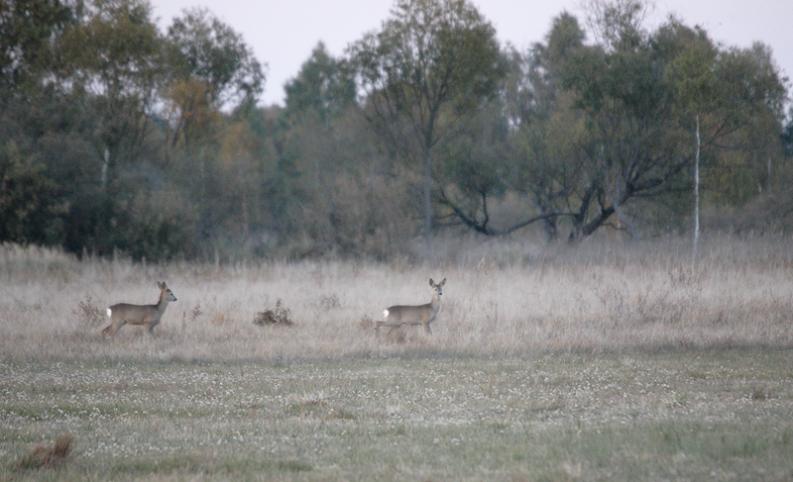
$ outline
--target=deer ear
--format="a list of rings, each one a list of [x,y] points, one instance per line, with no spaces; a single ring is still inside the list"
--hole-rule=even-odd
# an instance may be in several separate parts
[[[165,289],[166,287],[166,286],[164,282],[158,282],[157,284],[160,289]]]
[[[446,278],[444,278],[439,284],[439,286],[444,286],[446,282]]]
[[[431,287],[434,286],[434,283],[432,278],[429,279],[429,284]]]

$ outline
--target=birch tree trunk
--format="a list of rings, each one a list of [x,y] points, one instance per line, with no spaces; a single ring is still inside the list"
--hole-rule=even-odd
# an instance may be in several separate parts
[[[700,232],[700,150],[701,144],[699,114],[696,117],[696,129],[695,133],[696,143],[694,177],[694,218],[693,241],[692,259],[696,262]]]
[[[102,165],[100,179],[102,190],[105,191],[107,190],[108,173],[110,160],[110,154],[109,150],[106,146],[103,152],[103,163]]]

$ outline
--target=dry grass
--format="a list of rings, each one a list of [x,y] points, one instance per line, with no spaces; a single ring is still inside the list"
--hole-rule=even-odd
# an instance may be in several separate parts
[[[294,321],[290,318],[291,310],[283,305],[282,300],[278,299],[274,307],[261,312],[256,313],[253,322],[256,325],[262,326],[267,325],[271,325],[290,326],[294,325]]]
[[[780,480],[791,477],[793,388],[790,383],[793,340],[793,251],[784,239],[712,240],[702,247],[703,257],[692,267],[687,241],[674,239],[638,244],[604,244],[594,241],[575,249],[509,241],[496,244],[451,240],[438,247],[443,261],[431,266],[399,261],[376,263],[334,261],[243,263],[227,266],[191,264],[138,265],[122,260],[78,260],[57,251],[13,246],[0,247],[0,480],[660,480]],[[99,335],[105,306],[116,302],[153,303],[158,279],[166,279],[180,301],[171,304],[152,337],[131,326],[109,341]],[[385,306],[429,301],[428,277],[448,277],[441,311],[428,337],[419,326],[376,335],[374,326]],[[64,464],[51,463],[69,451],[45,445],[30,452],[31,445],[68,431],[81,442]],[[288,328],[250,323],[263,309],[296,322]],[[18,470],[22,466],[53,466],[53,470]]]
[[[19,461],[18,468],[23,470],[55,467],[63,463],[72,451],[73,436],[69,433],[58,436],[52,445],[42,444],[38,444]]]
[[[228,267],[179,263],[168,265],[137,265],[125,261],[89,260],[81,262],[56,251],[6,246],[0,250],[0,335],[1,358],[160,359],[289,359],[387,355],[407,352],[517,355],[539,351],[657,349],[672,347],[793,346],[793,253],[786,239],[714,240],[702,246],[703,257],[694,267],[690,263],[688,241],[671,239],[656,242],[606,245],[594,241],[577,249],[511,242],[498,245],[445,243],[442,254],[447,261],[431,266],[396,261],[386,264],[341,261],[240,263]],[[95,313],[116,302],[153,303],[157,297],[155,280],[166,279],[180,301],[171,305],[150,339],[131,326],[111,342],[99,337]],[[427,302],[431,296],[425,280],[432,276],[449,278],[443,306],[430,337],[411,329],[394,336],[394,341],[375,337],[364,320],[378,320],[384,306]],[[298,323],[288,331],[251,324],[257,313],[277,303]]]

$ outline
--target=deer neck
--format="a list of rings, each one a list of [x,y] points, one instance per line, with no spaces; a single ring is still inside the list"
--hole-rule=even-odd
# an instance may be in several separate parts
[[[165,310],[166,309],[169,302],[168,297],[167,299],[165,292],[161,293],[160,297],[156,306],[158,311],[162,314]]]
[[[436,314],[439,310],[441,305],[441,297],[437,292],[433,294],[433,295],[431,303],[430,303],[433,310]]]

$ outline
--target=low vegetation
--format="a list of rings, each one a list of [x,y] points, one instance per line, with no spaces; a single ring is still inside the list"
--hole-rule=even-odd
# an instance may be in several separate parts
[[[318,480],[422,479],[495,480],[783,479],[793,475],[789,454],[792,448],[793,367],[793,256],[785,239],[706,239],[693,265],[687,240],[667,239],[644,244],[590,242],[575,250],[516,241],[480,245],[476,239],[444,240],[438,266],[337,261],[222,265],[181,263],[141,265],[122,260],[77,259],[60,251],[4,245],[0,258],[0,479],[119,480]],[[91,316],[112,302],[154,303],[158,279],[166,279],[179,296],[151,337],[134,326],[112,339],[103,339]],[[429,301],[428,277],[447,277],[443,307],[430,335],[408,326],[389,336],[375,336],[374,323],[386,305]],[[300,321],[289,328],[250,323],[266,307]],[[52,439],[67,432],[76,440],[63,463],[54,463]]]
[[[516,356],[538,352],[583,351],[587,352],[759,346],[787,348],[793,346],[790,314],[793,310],[793,256],[786,238],[705,240],[696,263],[691,262],[689,241],[675,238],[640,243],[604,242],[596,240],[575,249],[514,240],[495,244],[473,239],[443,239],[437,266],[417,265],[398,260],[387,263],[327,261],[241,263],[229,265],[181,263],[141,265],[122,260],[85,259],[81,261],[60,251],[7,245],[0,250],[0,319],[0,356],[13,359],[216,360],[255,359],[262,361],[386,356],[418,352],[434,355]],[[144,304],[157,302],[157,280],[165,279],[178,295],[150,338],[138,327],[126,326],[110,344],[98,334],[105,321],[95,319],[111,304],[121,302]],[[429,336],[408,326],[389,337],[375,335],[374,322],[382,320],[382,310],[390,305],[428,303],[432,294],[426,280],[446,277],[443,306]],[[293,323],[288,330],[278,328]]]
[[[31,362],[1,361],[0,434],[0,479],[27,480],[506,480],[787,480],[793,473],[789,455],[793,449],[793,386],[790,382],[793,354],[785,349],[737,348],[653,352],[535,354],[518,357],[457,356],[436,358],[407,354],[398,357],[306,362],[161,362],[156,360]],[[20,470],[18,461],[36,443],[64,430],[73,433],[77,442],[66,463],[46,468]]]
[[[69,455],[72,449],[73,436],[69,434],[63,434],[56,438],[52,445],[41,444],[37,445],[27,454],[20,460],[18,467],[21,469],[29,469],[52,468],[64,462]]]

